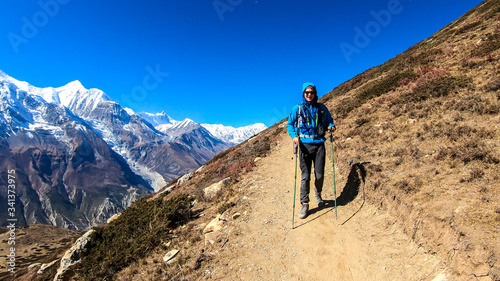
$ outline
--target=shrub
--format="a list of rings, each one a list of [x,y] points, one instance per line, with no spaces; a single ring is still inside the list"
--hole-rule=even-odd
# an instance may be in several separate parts
[[[356,127],[360,127],[364,125],[365,124],[369,123],[372,120],[369,118],[360,117],[362,118],[357,118],[355,121]]]
[[[379,96],[390,91],[399,86],[400,81],[410,78],[413,78],[416,74],[412,71],[404,71],[402,72],[397,72],[387,76],[386,77],[368,84],[357,94],[358,99],[362,100],[364,104],[364,102],[368,100]]]
[[[412,65],[417,65],[426,66],[434,62],[438,56],[444,54],[443,50],[442,50],[438,48],[433,48],[431,49],[425,50],[410,57],[409,62]]]
[[[356,108],[362,105],[361,101],[359,99],[353,98],[347,97],[349,98],[344,98],[335,109],[334,111],[337,113],[337,117],[340,118],[345,118],[349,113],[350,112]]]
[[[430,98],[434,98],[446,96],[450,94],[453,91],[457,90],[457,88],[464,88],[468,86],[472,83],[472,79],[465,76],[456,77],[448,76],[443,76],[435,79],[422,81],[416,85],[412,92],[408,92],[402,95],[398,98],[394,100],[393,105],[397,105],[411,103],[415,103],[424,101]]]
[[[222,214],[229,209],[235,206],[236,204],[232,202],[227,202],[223,204],[218,208],[218,213],[221,214]]]
[[[461,34],[467,32],[472,29],[478,26],[482,23],[481,21],[477,21],[466,25],[459,29],[455,31],[455,35]]]
[[[486,38],[487,39],[469,53],[472,58],[476,56],[481,57],[485,57],[497,50],[500,49],[500,34],[496,33],[495,34],[491,34]]]
[[[404,179],[401,179],[403,180],[397,181],[394,185],[395,187],[403,191],[408,194],[409,192],[410,194],[413,190],[408,180]]]
[[[486,84],[485,89],[485,91],[490,91],[494,92],[499,90],[500,88],[500,78],[496,78],[491,80]]]
[[[477,167],[473,167],[475,168],[472,168],[469,174],[469,177],[467,178],[462,178],[461,177],[460,182],[471,182],[484,176],[485,174],[484,170]]]
[[[336,87],[322,98],[322,100],[327,100],[336,97],[340,96],[360,86],[366,81],[371,79],[381,72],[378,66],[367,70],[363,73],[359,74],[343,83]]]
[[[170,231],[177,226],[185,223],[190,219],[191,211],[191,205],[193,198],[185,194],[181,194],[168,200],[164,200],[164,196],[150,201],[142,199],[138,200],[130,207],[123,211],[122,215],[106,227],[94,227],[95,231],[91,238],[89,250],[82,258],[82,262],[75,269],[77,275],[87,280],[102,280],[110,278],[119,271],[134,262],[143,257],[150,251],[154,249],[168,238]]]
[[[353,109],[357,108],[369,100],[379,96],[399,87],[400,83],[406,79],[411,78],[415,75],[413,71],[402,71],[393,73],[385,77],[372,82],[366,84],[351,98],[344,98],[339,104],[335,110],[337,113],[338,118],[343,118],[347,116]]]
[[[465,97],[460,101],[453,101],[451,106],[448,108],[454,108],[459,111],[467,111],[472,113],[483,114],[481,115],[488,114],[496,114],[500,112],[500,105],[497,100],[495,103],[490,100],[478,95],[471,95],[466,97]]]
[[[494,131],[488,131],[482,128],[472,127],[465,125],[460,125],[456,126],[451,124],[446,126],[442,129],[443,134],[451,141],[454,142],[465,137],[477,137],[481,139],[490,138],[494,137]]]
[[[480,161],[489,164],[499,164],[500,160],[493,156],[491,150],[481,141],[479,139],[474,137],[467,140],[454,146],[446,147],[441,148],[436,156],[436,159],[441,160],[448,156],[454,159],[462,161],[465,165],[473,161]]]
[[[478,12],[479,13],[484,14],[484,20],[486,20],[500,13],[500,6],[498,5],[498,1],[488,1],[490,2],[484,1],[484,3],[477,8]]]
[[[411,179],[409,179],[405,178],[394,183],[394,187],[395,187],[401,190],[407,194],[413,193],[416,192],[421,189],[421,187],[425,184],[419,176],[412,175],[408,177]]]

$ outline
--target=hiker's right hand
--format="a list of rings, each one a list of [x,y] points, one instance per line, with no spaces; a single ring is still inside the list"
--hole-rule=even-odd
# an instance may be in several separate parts
[[[295,137],[294,139],[293,137],[293,143],[298,146],[299,146],[300,142],[300,141],[299,137]]]

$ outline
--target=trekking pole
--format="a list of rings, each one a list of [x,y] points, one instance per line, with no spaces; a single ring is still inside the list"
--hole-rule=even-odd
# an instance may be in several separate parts
[[[336,192],[335,175],[334,155],[333,146],[333,136],[331,130],[330,133],[330,139],[331,145],[332,163],[333,178],[334,188],[334,202],[335,210],[336,220],[337,218],[337,207]]]
[[[294,216],[295,210],[295,206],[296,188],[297,168],[297,161],[298,151],[298,147],[296,143],[294,143],[293,146],[293,152],[295,156],[295,171],[294,188],[293,203],[293,207],[292,224],[292,229],[294,229],[294,220],[295,214]]]

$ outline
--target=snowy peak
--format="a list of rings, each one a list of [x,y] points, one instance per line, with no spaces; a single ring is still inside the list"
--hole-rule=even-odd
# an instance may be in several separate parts
[[[181,135],[199,128],[200,126],[199,124],[188,118],[186,118],[186,119],[182,121],[178,121],[172,120],[172,123],[165,124],[161,124],[155,128],[168,135],[176,136]]]
[[[160,126],[158,125],[171,124],[177,122],[166,114],[163,110],[161,113],[157,113],[155,114],[146,112],[142,112],[138,113],[139,116],[148,122],[155,127]]]
[[[29,83],[17,80],[15,78],[11,77],[4,72],[0,70],[0,82],[4,82],[13,84],[19,88],[19,90],[21,90],[27,92],[33,92],[38,93],[40,92],[40,88],[37,88],[29,84]]]
[[[267,128],[263,123],[257,123],[252,125],[236,128],[230,126],[226,126],[218,124],[202,124],[203,127],[209,131],[212,135],[221,140],[227,143],[238,144],[255,135],[259,133]]]
[[[1,70],[0,71],[0,80],[3,81],[9,81],[7,82],[17,81],[17,80],[11,77]]]
[[[6,73],[1,70],[0,71],[0,79],[2,79],[2,80],[6,78],[7,77],[9,77]]]
[[[236,128],[219,124],[199,124],[188,118],[182,121],[177,121],[171,118],[163,112],[154,114],[143,112],[138,114],[144,119],[151,123],[156,129],[172,137],[187,133],[202,127],[210,133],[215,138],[229,145],[236,145],[259,133],[267,128],[263,123],[257,123],[252,125]]]
[[[174,128],[179,129],[184,129],[191,128],[191,127],[199,125],[192,120],[188,118],[185,119],[185,120],[178,122],[174,125]]]
[[[86,89],[78,80],[74,80],[76,81],[71,82],[64,86],[54,89],[54,93],[57,97],[62,105],[79,114],[84,117],[86,116],[99,105],[99,103],[107,101],[114,101],[102,91],[94,88],[90,89]]]
[[[56,89],[56,90],[63,91],[72,91],[76,92],[80,90],[86,90],[83,85],[82,85],[80,81],[76,80],[75,80],[63,86]]]
[[[49,87],[41,88],[33,86],[27,82],[19,81],[9,76],[4,72],[0,70],[0,82],[5,82],[13,84],[21,90],[33,95],[39,96],[49,103],[60,104],[66,107],[76,113],[86,115],[91,111],[96,108],[99,103],[103,101],[112,101],[112,99],[99,89],[87,89],[77,80],[71,82],[63,86],[57,88]]]

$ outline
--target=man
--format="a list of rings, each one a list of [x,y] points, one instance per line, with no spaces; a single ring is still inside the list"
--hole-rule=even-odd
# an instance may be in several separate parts
[[[300,167],[302,175],[301,179],[300,200],[302,207],[298,217],[302,219],[307,217],[309,209],[309,199],[311,172],[312,163],[314,163],[315,177],[314,185],[315,189],[315,198],[319,208],[324,207],[324,202],[321,196],[324,178],[325,156],[325,135],[326,131],[334,132],[336,129],[333,118],[325,105],[317,102],[318,98],[316,87],[313,83],[304,83],[302,89],[302,102],[295,106],[290,113],[287,124],[287,129],[289,134],[293,140],[294,145],[298,145],[300,152]]]

